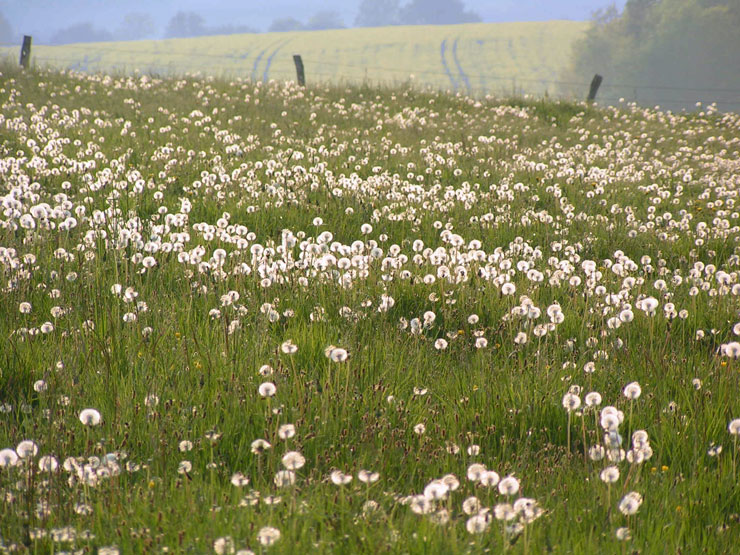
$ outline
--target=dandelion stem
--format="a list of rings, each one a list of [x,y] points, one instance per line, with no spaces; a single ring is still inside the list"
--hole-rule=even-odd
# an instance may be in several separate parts
[[[581,416],[583,445],[583,449],[584,463],[588,463],[587,452],[586,429],[585,424],[585,414],[582,414]]]
[[[529,551],[528,541],[527,528],[528,528],[526,524],[527,523],[525,523],[522,530],[524,547],[523,545],[523,547],[524,555],[528,555]]]
[[[342,415],[346,414],[346,405],[350,383],[350,366],[348,362],[344,365],[345,367],[345,383],[343,400],[342,407]]]
[[[571,423],[572,413],[569,409],[567,416],[568,416],[567,427],[567,451],[569,455],[571,451]]]

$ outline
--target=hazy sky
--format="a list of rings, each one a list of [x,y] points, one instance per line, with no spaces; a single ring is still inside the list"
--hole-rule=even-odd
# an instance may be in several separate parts
[[[264,32],[275,18],[291,16],[301,21],[305,21],[319,10],[331,10],[337,12],[347,26],[352,26],[361,0],[103,0],[0,0],[0,9],[17,34],[31,34],[39,42],[46,40],[59,29],[81,22],[92,22],[95,26],[109,30],[114,29],[126,14],[132,12],[144,12],[150,14],[158,26],[157,36],[161,35],[169,19],[178,11],[194,11],[203,16],[209,26],[231,24],[248,26]],[[625,0],[463,0],[467,8],[478,13],[485,22],[561,19],[587,20],[593,11],[614,3],[619,7],[624,6]]]

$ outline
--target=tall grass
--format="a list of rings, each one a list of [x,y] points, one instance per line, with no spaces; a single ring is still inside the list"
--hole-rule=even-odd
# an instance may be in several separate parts
[[[111,77],[1,68],[1,188],[0,448],[2,502],[0,528],[3,550],[41,552],[81,549],[188,552],[443,552],[732,552],[738,537],[736,451],[738,404],[738,154],[738,115],[672,114],[630,107],[602,110],[578,104],[473,99],[401,89],[362,87],[301,89],[292,84],[186,78]],[[100,425],[85,425],[79,414],[90,407],[100,412]],[[299,468],[286,467],[282,456],[296,450],[306,461]],[[31,440],[39,451],[16,461],[22,440]],[[617,466],[619,478],[608,485],[599,476],[605,467]],[[628,400],[626,384],[639,383],[640,396]]]

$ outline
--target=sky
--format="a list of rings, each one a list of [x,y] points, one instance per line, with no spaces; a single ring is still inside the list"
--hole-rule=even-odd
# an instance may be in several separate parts
[[[352,26],[361,0],[74,0],[0,0],[0,10],[18,35],[27,34],[34,36],[34,40],[41,43],[50,38],[57,30],[77,23],[90,22],[97,27],[109,30],[115,29],[126,14],[133,12],[142,12],[150,14],[158,27],[158,37],[162,34],[169,19],[178,11],[194,11],[203,16],[209,26],[228,25],[244,25],[264,32],[273,20],[280,17],[292,17],[305,22],[315,13],[322,10],[336,11],[347,26]],[[467,9],[476,12],[486,22],[531,21],[557,19],[588,20],[593,12],[613,4],[621,8],[627,0],[464,0]]]

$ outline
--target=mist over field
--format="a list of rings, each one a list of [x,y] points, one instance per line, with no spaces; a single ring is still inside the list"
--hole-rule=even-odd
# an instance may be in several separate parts
[[[0,0],[0,47],[11,48],[19,44],[22,35],[32,35],[35,45],[69,45],[219,36],[222,41],[213,56],[228,49],[250,66],[238,67],[225,59],[211,59],[212,73],[269,77],[271,61],[289,66],[288,48],[312,55],[314,81],[332,78],[356,83],[358,77],[378,83],[396,83],[410,78],[422,86],[440,87],[468,94],[543,94],[582,99],[590,81],[597,74],[605,78],[597,100],[607,104],[631,102],[676,110],[716,103],[722,111],[740,109],[740,3],[733,0],[633,0],[609,1],[558,0],[553,2],[460,0],[355,0],[351,2],[279,0],[271,3],[218,0],[207,4],[196,0],[143,2],[29,0],[25,2]],[[46,52],[36,60],[78,70],[171,72],[203,71],[197,57],[162,63],[162,59],[196,48],[195,43],[151,43],[140,56],[113,56],[100,49],[56,50],[53,56]],[[540,21],[553,24],[565,20],[590,23],[585,34],[575,25],[570,33],[552,40],[556,32],[521,37],[507,43],[505,27],[472,30],[471,24]],[[399,27],[459,25],[427,43],[397,41]],[[354,36],[325,34],[329,30],[378,28],[373,43],[364,42],[360,53]],[[300,39],[295,35],[272,39],[270,33],[310,33]],[[246,44],[262,44],[252,58],[244,49]],[[140,45],[132,44],[117,50],[141,51]],[[287,67],[272,77],[290,78]],[[387,50],[386,35],[395,48]],[[260,70],[263,58],[270,61]],[[549,53],[556,52],[556,64]],[[340,61],[345,67],[331,66]]]
[[[55,38],[69,41],[84,40],[106,33],[114,40],[132,38],[125,31],[127,16],[131,25],[137,22],[143,33],[140,38],[160,38],[166,35],[168,23],[179,13],[192,13],[202,18],[203,27],[217,31],[232,28],[265,32],[277,21],[291,18],[305,25],[318,15],[334,14],[324,22],[347,27],[355,27],[362,2],[358,0],[275,0],[268,2],[253,0],[216,0],[205,3],[201,0],[131,0],[124,2],[108,0],[1,0],[0,9],[12,28],[14,37],[24,34],[34,35],[39,43],[49,43]],[[482,22],[542,21],[558,19],[582,21],[589,19],[594,11],[606,8],[613,3],[609,0],[556,0],[545,2],[537,0],[467,0],[459,3],[463,9],[477,15]],[[458,23],[452,15],[439,23]],[[383,0],[371,0],[371,4],[383,6]],[[412,4],[411,0],[397,2],[402,5]],[[624,6],[624,0],[617,0],[616,6]],[[72,29],[66,35],[59,32]]]

